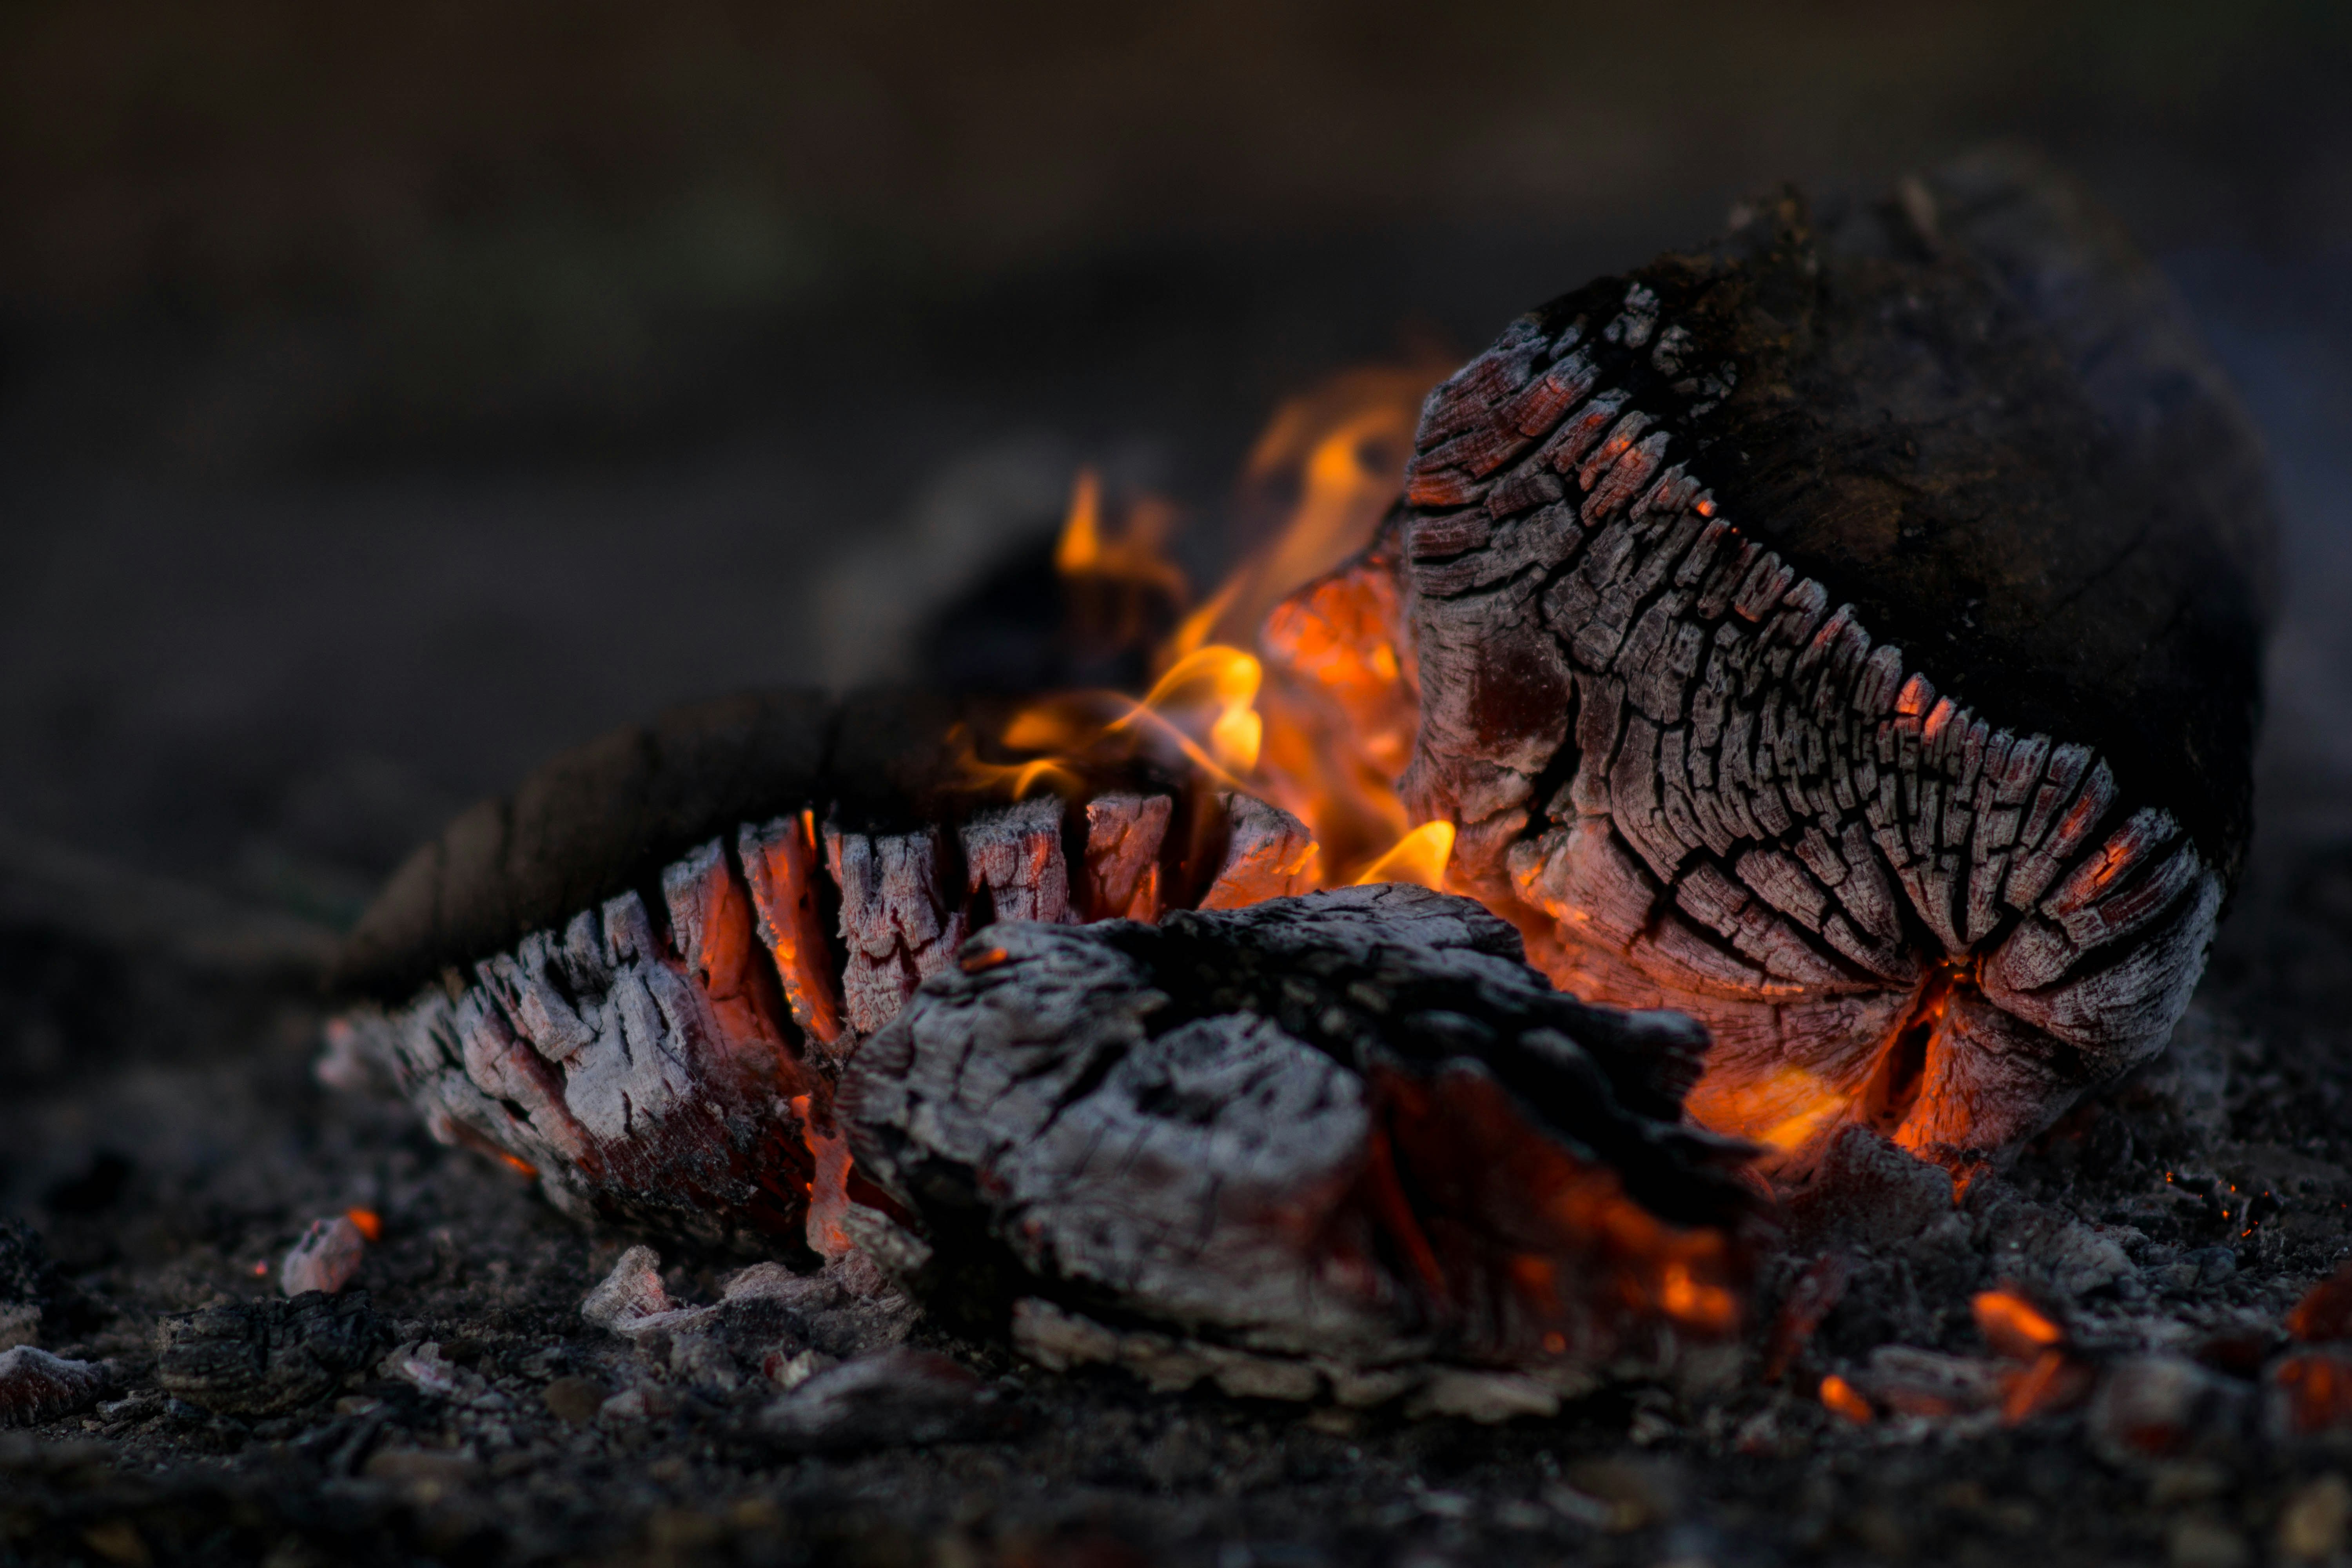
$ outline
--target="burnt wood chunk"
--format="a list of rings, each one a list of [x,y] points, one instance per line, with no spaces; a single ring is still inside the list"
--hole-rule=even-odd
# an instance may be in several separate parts
[[[813,811],[804,810],[795,816],[776,818],[762,826],[743,826],[738,838],[739,854],[758,917],[758,936],[772,956],[793,1020],[822,1048],[839,1043],[845,1028],[840,997],[820,910],[820,859]]]
[[[1303,892],[1313,886],[1318,866],[1318,849],[1310,831],[1294,816],[1271,804],[1239,791],[1227,791],[1218,796],[1227,838],[1219,868],[1197,904],[1203,910],[1237,909],[1264,900]]]
[[[828,865],[841,895],[840,931],[848,954],[843,982],[846,1017],[853,1028],[866,1034],[888,1022],[921,981],[947,968],[966,930],[959,900],[950,899],[941,860],[942,840],[935,827],[879,836],[844,832],[829,825],[824,832]]]
[[[2160,1047],[2189,998],[2246,841],[2261,637],[2270,593],[2272,519],[2258,443],[2161,279],[2074,187],[2031,163],[1995,156],[1908,182],[1894,200],[1811,206],[1790,193],[1751,205],[1723,241],[1569,293],[1521,319],[1427,402],[1402,506],[1372,554],[1392,556],[1417,668],[1421,728],[1402,786],[1410,810],[1458,825],[1452,880],[1529,931],[1535,962],[1563,987],[1599,1002],[1689,1011],[1717,1041],[1689,1106],[1701,1123],[1766,1142],[1783,1178],[1802,1177],[1843,1126],[1864,1124],[1947,1163],[2011,1148]]]
[[[835,1102],[861,1168],[929,1226],[922,1278],[964,1312],[1018,1300],[1022,1338],[1050,1359],[1149,1360],[1160,1384],[1209,1375],[1235,1390],[1305,1398],[1322,1389],[1366,1401],[1420,1389],[1450,1370],[1503,1373],[1534,1406],[1591,1385],[1605,1364],[1656,1364],[1737,1329],[1742,1309],[1751,1195],[1735,1173],[1747,1148],[1680,1125],[1675,1099],[1706,1044],[1686,1020],[1593,1009],[1554,991],[1521,961],[1517,934],[1471,901],[1403,885],[1339,889],[1228,912],[1172,912],[1159,924],[993,927],[852,1061]]]
[[[973,923],[983,924],[992,920],[1023,920],[1059,923],[1072,918],[1068,870],[1062,843],[1062,812],[1059,798],[1048,795],[980,813],[965,823],[961,833],[970,890],[974,900]],[[986,893],[985,910],[978,901]]]
[[[156,1380],[164,1392],[219,1414],[242,1416],[278,1415],[316,1403],[338,1389],[347,1375],[371,1365],[393,1346],[390,1326],[372,1310],[364,1290],[334,1296],[314,1291],[290,1299],[227,1303],[161,1319],[157,1326]]]
[[[1123,919],[1150,921],[1161,911],[1160,858],[1174,805],[1170,796],[1114,793],[1093,797],[1086,805],[1084,910],[1087,920]]]

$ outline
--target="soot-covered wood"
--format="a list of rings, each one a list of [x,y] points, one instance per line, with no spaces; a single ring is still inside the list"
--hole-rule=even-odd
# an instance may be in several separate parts
[[[1374,1401],[1413,1390],[1491,1414],[1586,1386],[1606,1367],[1673,1360],[1676,1346],[1723,1339],[1738,1325],[1751,1197],[1734,1173],[1746,1149],[1683,1126],[1678,1103],[1706,1050],[1704,1034],[1680,1017],[1595,1010],[1556,992],[1523,963],[1517,934],[1472,901],[1401,884],[1283,898],[1230,912],[1175,911],[1159,924],[1003,925],[984,932],[849,1065],[836,1104],[862,1171],[886,1186],[926,1227],[919,1283],[957,1312],[1010,1312],[1015,1337],[1042,1359],[1122,1361],[1162,1385],[1211,1376],[1235,1392]]]
[[[973,705],[902,694],[830,701],[779,693],[690,709],[557,759],[509,799],[469,811],[402,869],[352,936],[343,984],[368,995],[341,1020],[337,1062],[383,1065],[443,1140],[469,1144],[530,1171],[563,1210],[711,1244],[770,1248],[801,1240],[829,1257],[849,1244],[835,1224],[858,1187],[831,1116],[831,1089],[841,1060],[949,963],[968,931],[994,920],[1065,921],[1156,913],[1167,901],[1238,901],[1295,890],[1313,863],[1313,838],[1288,814],[1232,791],[1192,796],[1137,766],[1080,800],[991,798],[960,770],[954,726],[990,727]],[[571,846],[587,869],[550,858],[548,845]]]
[[[1402,508],[1369,562],[1395,561],[1421,721],[1403,790],[1413,811],[1459,825],[1454,879],[1528,931],[1535,961],[1565,988],[1596,1001],[1688,1010],[1718,1041],[1690,1108],[1703,1123],[1769,1142],[1784,1174],[1801,1174],[1842,1126],[1863,1121],[1950,1163],[2009,1148],[2159,1046],[2185,1005],[2245,844],[2272,521],[2258,446],[2159,278],[2074,188],[2029,163],[1989,157],[1904,184],[1889,200],[1813,210],[1792,194],[1757,205],[1722,242],[1587,286],[1522,318],[1428,400]]]

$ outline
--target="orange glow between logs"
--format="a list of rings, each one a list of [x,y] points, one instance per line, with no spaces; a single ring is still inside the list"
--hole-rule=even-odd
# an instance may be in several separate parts
[[[1076,475],[1054,559],[1074,616],[1088,622],[1089,645],[1143,650],[1148,621],[1171,629],[1150,647],[1150,687],[1140,697],[1103,690],[1060,691],[1030,703],[991,736],[959,735],[965,780],[975,790],[1018,799],[1045,791],[1080,800],[1136,761],[1193,785],[1253,794],[1297,816],[1315,839],[1316,887],[1399,881],[1479,895],[1524,931],[1554,923],[1570,934],[1588,913],[1454,880],[1453,824],[1414,821],[1396,786],[1411,760],[1420,713],[1419,679],[1392,563],[1361,558],[1397,498],[1423,396],[1445,368],[1434,359],[1423,365],[1349,373],[1279,408],[1246,463],[1230,518],[1259,539],[1214,590],[1198,595],[1171,553],[1176,508],[1155,497],[1114,495],[1091,469]],[[1759,1169],[1801,1174],[1844,1122],[1872,1126],[1926,1159],[1942,1158],[1933,1140],[1966,1120],[1943,1107],[1956,1007],[1979,984],[1973,966],[1932,965],[1906,1000],[1855,1026],[1883,1032],[1840,1059],[1757,1061],[1709,1070],[1686,1099],[1686,1112],[1699,1125],[1763,1145]],[[1916,675],[1897,694],[1895,713],[1939,732],[1958,710]],[[1591,1002],[1637,1007],[1659,1005],[1637,986],[1620,995],[1589,978],[1562,982]],[[1767,979],[1758,1000],[1802,1002],[1802,985]]]

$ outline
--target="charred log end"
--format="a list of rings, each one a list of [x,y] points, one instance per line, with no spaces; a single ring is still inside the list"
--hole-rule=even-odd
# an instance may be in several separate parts
[[[1601,1001],[1690,1011],[1722,1042],[1691,1105],[1704,1124],[1766,1142],[1782,1180],[1802,1178],[1843,1126],[1878,1126],[1908,1149],[1958,1163],[2013,1147],[2160,1046],[2193,984],[2243,842],[2266,517],[2257,447],[2156,276],[2047,171],[2014,168],[1937,176],[1910,194],[1952,204],[1927,252],[1874,207],[1814,225],[1792,197],[1710,250],[1599,282],[1523,317],[1430,398],[1393,545],[1405,622],[1419,659],[1420,731],[1402,790],[1414,813],[1456,822],[1454,883],[1507,911],[1557,984]],[[1949,370],[1932,388],[1907,374],[1925,352]],[[1904,468],[1885,462],[1888,429],[1904,431]]]
[[[392,1013],[362,1009],[352,1018],[442,1140],[483,1149],[534,1175],[562,1210],[723,1243],[739,1236],[794,1241],[801,1233],[815,1162],[798,1119],[780,1110],[829,1088],[791,1043],[800,1037],[754,922],[755,897],[713,841],[664,872],[667,939],[634,892],[479,963],[473,986],[452,978]]]

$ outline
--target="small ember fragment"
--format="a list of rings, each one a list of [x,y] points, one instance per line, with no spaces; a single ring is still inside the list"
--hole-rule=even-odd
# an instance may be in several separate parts
[[[32,1345],[19,1345],[0,1353],[0,1427],[40,1425],[93,1404],[108,1384],[109,1374],[101,1364],[62,1358]]]
[[[1206,1377],[1257,1394],[1373,1402],[1419,1389],[1435,1398],[1447,1369],[1510,1373],[1512,1390],[1480,1384],[1475,1408],[1549,1408],[1613,1364],[1669,1364],[1680,1345],[1727,1340],[1742,1319],[1755,1199],[1733,1173],[1746,1149],[1679,1125],[1678,1096],[1698,1067],[1705,1040],[1680,1019],[1594,1010],[1554,992],[1522,964],[1517,934],[1473,903],[1407,885],[1338,889],[1231,912],[1175,912],[1156,927],[999,925],[981,939],[1009,954],[1000,965],[939,977],[852,1062],[836,1104],[866,1172],[928,1225],[934,1302],[973,1311],[975,1280],[1024,1301],[1024,1342],[1060,1359],[1120,1360],[1166,1386]],[[1093,1319],[1154,1327],[1123,1334]]]
[[[2032,1362],[2062,1342],[2064,1335],[2059,1325],[2013,1289],[1980,1292],[1973,1299],[1972,1309],[1979,1331],[1997,1353],[2014,1361]]]
[[[332,1218],[314,1221],[285,1259],[280,1271],[280,1287],[285,1295],[291,1298],[314,1289],[331,1295],[340,1292],[356,1274],[363,1259],[367,1236],[349,1215]]]
[[[1841,1375],[1832,1373],[1822,1378],[1819,1391],[1820,1403],[1832,1413],[1855,1425],[1867,1425],[1875,1419],[1875,1413],[1871,1404]]]
[[[2091,1394],[2095,1376],[2092,1368],[2063,1349],[2053,1347],[2040,1353],[2028,1366],[2004,1378],[2001,1408],[2004,1425],[2016,1426],[2034,1416],[2071,1408]]]

